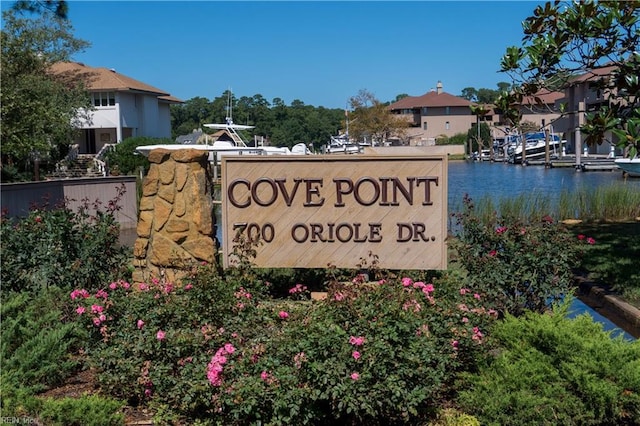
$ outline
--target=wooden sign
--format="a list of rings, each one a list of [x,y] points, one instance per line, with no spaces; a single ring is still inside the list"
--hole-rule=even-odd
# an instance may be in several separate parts
[[[362,258],[370,262],[369,252],[379,257],[379,267],[387,269],[446,269],[447,156],[316,155],[310,156],[225,156],[222,161],[223,237],[223,264],[229,267],[235,238],[239,236],[259,242],[254,263],[260,267],[322,268],[332,265],[341,268],[355,268]]]

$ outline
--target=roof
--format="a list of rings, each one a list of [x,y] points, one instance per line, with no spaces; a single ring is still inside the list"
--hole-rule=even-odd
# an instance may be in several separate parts
[[[608,76],[612,74],[612,72],[619,67],[616,65],[608,65],[600,67],[594,68],[593,69],[571,79],[570,81],[571,85],[594,80],[598,80],[604,76]]]
[[[409,96],[391,104],[388,108],[392,110],[405,109],[411,109],[425,107],[467,107],[473,105],[473,103],[463,98],[444,92],[431,91],[421,96],[417,96],[413,97]]]
[[[538,92],[531,96],[527,96],[522,99],[521,105],[534,105],[540,103],[549,105],[550,104],[554,104],[556,101],[565,97],[565,94],[562,92],[543,90]]]
[[[90,67],[81,63],[73,62],[59,62],[52,65],[50,69],[54,74],[61,75],[74,75],[86,77],[87,88],[92,91],[130,91],[143,92],[159,96],[163,100],[170,102],[182,102],[180,99],[173,97],[168,93],[162,90],[119,73],[112,69],[108,69],[103,67]]]

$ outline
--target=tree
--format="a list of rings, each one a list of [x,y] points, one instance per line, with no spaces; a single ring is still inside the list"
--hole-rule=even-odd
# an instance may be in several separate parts
[[[480,154],[486,143],[490,150],[490,157],[493,158],[493,144],[491,138],[491,133],[486,123],[481,123],[485,126],[480,126],[480,118],[486,115],[491,110],[490,106],[482,104],[484,105],[471,105],[470,108],[472,114],[476,116],[476,124],[468,131],[469,140],[475,140],[477,146],[478,146],[477,150]],[[469,155],[472,151],[470,148]]]
[[[396,102],[408,97],[409,97],[409,95],[405,93],[401,94],[399,94],[395,97],[394,102]]]
[[[13,10],[20,11],[27,11],[33,13],[44,13],[47,11],[54,13],[59,19],[67,19],[68,9],[67,1],[57,1],[51,0],[33,1],[19,0],[14,3]]]
[[[89,43],[73,37],[70,23],[47,10],[32,19],[20,16],[20,12],[9,10],[3,13],[4,27],[0,34],[1,54],[1,73],[2,89],[0,93],[0,104],[2,125],[0,131],[1,140],[0,155],[4,178],[8,178],[3,167],[10,165],[21,171],[25,171],[33,158],[49,159],[55,162],[65,156],[79,118],[79,111],[90,111],[91,105],[83,80],[71,75],[55,75],[50,72],[50,66],[56,62],[69,60],[71,55],[84,49]]]
[[[408,126],[408,122],[391,113],[387,107],[382,103],[371,93],[365,90],[360,90],[358,94],[349,99],[349,104],[352,110],[349,127],[349,134],[358,140],[369,138],[373,142],[382,142],[392,135],[400,137],[404,137],[404,129]]]
[[[510,46],[501,60],[501,71],[509,73],[514,81],[518,93],[522,95],[532,95],[542,89],[566,88],[574,75],[595,75],[596,71],[611,66],[613,71],[593,81],[608,96],[608,104],[586,115],[585,123],[581,128],[588,144],[602,143],[606,132],[611,131],[618,136],[619,146],[630,150],[632,157],[640,148],[640,141],[633,133],[640,124],[640,54],[638,46],[640,39],[640,1],[634,0],[622,2],[585,0],[578,2],[555,2],[536,7],[532,15],[523,22],[524,37],[522,47]]]
[[[467,87],[463,89],[462,88],[461,97],[470,101],[475,101],[477,98],[477,92],[478,92],[475,88],[471,87]]]

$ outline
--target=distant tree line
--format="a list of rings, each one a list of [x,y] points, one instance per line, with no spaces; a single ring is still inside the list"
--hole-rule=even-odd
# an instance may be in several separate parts
[[[254,135],[266,137],[271,145],[291,147],[298,143],[312,144],[314,148],[318,149],[329,141],[331,136],[346,128],[345,109],[336,108],[332,109],[307,105],[296,99],[289,106],[280,98],[275,98],[270,102],[259,94],[237,98],[227,90],[211,101],[203,97],[197,97],[187,100],[184,104],[171,106],[172,134],[173,138],[190,133],[196,129],[201,129],[209,134],[215,131],[202,126],[208,123],[225,123],[226,118],[231,116],[235,124],[256,126],[244,135],[252,140]],[[228,104],[232,105],[232,110],[228,111]]]

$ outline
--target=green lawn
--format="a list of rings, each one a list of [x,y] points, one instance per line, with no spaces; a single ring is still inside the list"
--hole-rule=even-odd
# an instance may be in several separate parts
[[[589,279],[611,286],[617,292],[634,305],[640,307],[640,222],[627,222],[623,223],[582,223],[569,227],[576,235],[581,234],[595,239],[596,243],[588,247],[582,265],[584,270],[588,271]]]

